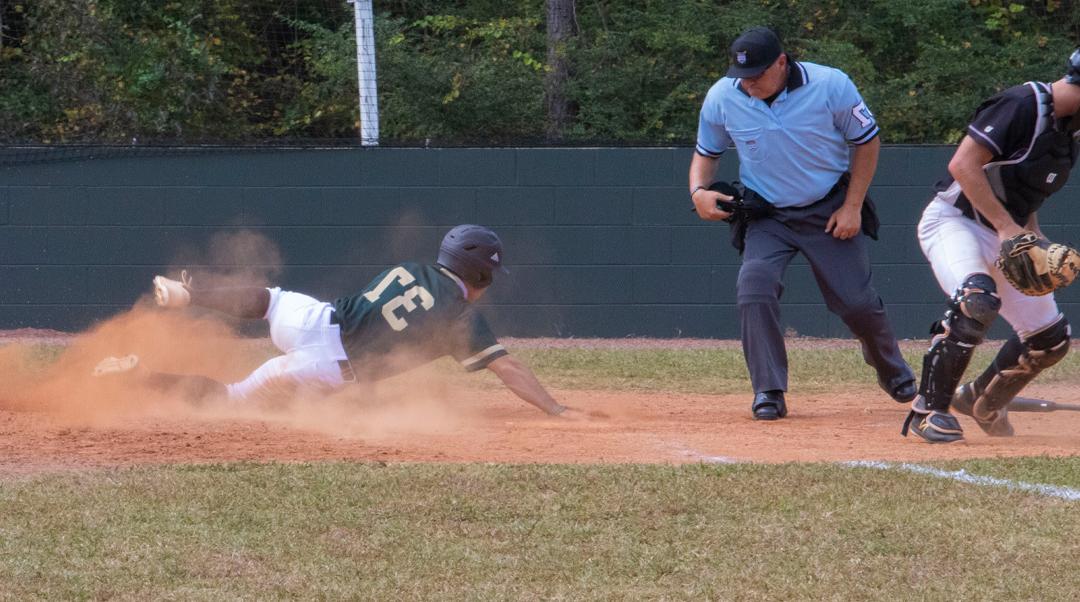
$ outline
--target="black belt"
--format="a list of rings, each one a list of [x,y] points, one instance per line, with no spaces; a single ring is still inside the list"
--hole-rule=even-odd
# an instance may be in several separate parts
[[[980,213],[975,210],[970,200],[965,197],[958,197],[953,204],[959,209],[964,216],[987,227],[996,233],[996,229],[991,222]]]
[[[356,374],[349,360],[347,359],[338,360],[339,368],[341,372],[342,379],[346,382],[356,382],[357,380]],[[335,325],[340,325],[341,323],[335,311],[331,311],[329,319],[329,323]]]

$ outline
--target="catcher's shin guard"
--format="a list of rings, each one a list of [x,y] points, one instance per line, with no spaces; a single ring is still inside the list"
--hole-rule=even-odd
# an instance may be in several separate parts
[[[972,382],[959,386],[952,399],[952,408],[957,412],[972,417],[980,428],[987,434],[993,437],[1011,437],[1014,433],[1014,429],[1009,421],[1007,409],[1004,407],[992,412],[981,410],[979,415],[974,412],[974,403],[982,394],[975,392],[974,383]]]
[[[1065,315],[1060,315],[1053,323],[1023,340],[1014,335],[1002,347],[988,368],[969,385],[972,395],[971,414],[983,427],[983,422],[992,423],[999,412],[1003,412],[1010,401],[1043,370],[1057,363],[1067,355],[1070,344],[1071,329]]]
[[[993,279],[988,274],[976,273],[968,276],[949,302],[944,318],[933,325],[931,332],[934,336],[930,348],[924,356],[919,394],[924,398],[927,409],[933,411],[947,412],[954,392],[970,361],[975,347],[983,341],[1001,306]]]

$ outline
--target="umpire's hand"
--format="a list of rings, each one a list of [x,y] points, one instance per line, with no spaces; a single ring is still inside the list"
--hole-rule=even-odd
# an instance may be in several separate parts
[[[857,207],[853,207],[845,203],[836,211],[830,216],[825,229],[825,233],[831,233],[835,238],[843,240],[852,238],[860,232],[861,226],[861,206]]]
[[[723,201],[730,202],[734,200],[731,196],[723,194],[719,192],[702,188],[695,191],[692,197],[696,212],[700,219],[708,221],[722,221],[728,218],[731,214],[717,208],[718,201]]]

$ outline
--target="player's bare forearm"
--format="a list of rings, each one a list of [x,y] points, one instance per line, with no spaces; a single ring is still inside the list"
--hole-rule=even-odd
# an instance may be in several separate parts
[[[847,191],[844,204],[854,209],[861,209],[862,205],[876,170],[881,147],[880,136],[876,136],[871,140],[861,145],[855,146],[852,153],[850,168],[851,177]]]
[[[1026,229],[1031,231],[1035,233],[1042,238],[1047,238],[1042,232],[1038,222],[1037,212],[1032,212],[1029,216],[1028,220],[1025,226]]]
[[[846,192],[844,202],[830,217],[826,225],[825,232],[830,233],[836,238],[846,240],[855,237],[861,230],[861,211],[868,188],[876,169],[880,147],[879,137],[874,137],[870,142],[854,147],[849,169],[851,176]]]
[[[692,157],[689,173],[689,191],[699,186],[706,187],[712,184],[719,161],[719,157],[707,157],[695,152]]]
[[[987,163],[993,158],[992,152],[976,142],[970,137],[965,137],[950,161],[948,168],[950,173],[956,180],[976,211],[977,211],[992,224],[1001,238],[1008,238],[1020,232],[1022,228],[1015,223],[1003,204],[997,198],[992,189],[983,167]]]
[[[691,199],[695,206],[696,212],[701,219],[709,221],[719,221],[727,218],[731,214],[717,209],[717,200],[731,201],[732,197],[717,192],[698,188],[706,188],[711,185],[719,162],[719,158],[706,157],[695,152],[692,159],[689,171],[689,191],[691,191]]]
[[[554,400],[529,368],[512,356],[507,355],[498,358],[487,365],[488,369],[495,373],[505,386],[513,392],[520,398],[550,415],[559,415],[568,409]]]

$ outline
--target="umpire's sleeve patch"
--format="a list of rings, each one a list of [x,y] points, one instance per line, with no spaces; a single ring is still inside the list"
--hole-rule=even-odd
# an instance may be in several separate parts
[[[501,344],[494,344],[476,354],[461,361],[461,363],[466,370],[470,372],[485,368],[490,362],[500,357],[509,354]]]

